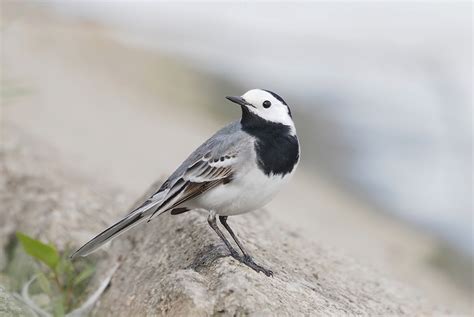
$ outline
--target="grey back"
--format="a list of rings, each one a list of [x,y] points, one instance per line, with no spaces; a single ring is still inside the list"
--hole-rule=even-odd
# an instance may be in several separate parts
[[[173,186],[176,181],[180,179],[189,167],[206,155],[212,158],[218,158],[231,152],[244,154],[253,147],[254,138],[241,129],[241,125],[239,121],[234,121],[218,131],[194,151],[188,157],[170,176],[162,185],[157,192],[160,192]]]

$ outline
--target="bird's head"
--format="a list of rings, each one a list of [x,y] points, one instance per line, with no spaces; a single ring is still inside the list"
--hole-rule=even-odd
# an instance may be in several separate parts
[[[242,117],[242,121],[255,119],[256,117],[272,123],[277,123],[289,126],[292,131],[294,131],[294,125],[289,107],[283,99],[275,93],[267,90],[259,89],[251,89],[241,96],[226,96],[227,99],[241,106],[243,114]]]

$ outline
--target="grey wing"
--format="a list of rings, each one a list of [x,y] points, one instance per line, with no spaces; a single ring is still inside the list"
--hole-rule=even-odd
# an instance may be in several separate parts
[[[237,148],[245,145],[245,139],[249,137],[246,133],[242,132],[240,122],[235,121],[218,131],[200,146],[192,153],[188,157],[170,176],[168,179],[157,192],[162,191],[167,185],[167,183],[171,183],[180,178],[184,174],[188,167],[212,151],[212,155],[217,157],[221,154],[223,154],[231,148]]]
[[[242,160],[242,156],[246,154],[253,145],[252,137],[240,130],[240,123],[236,122],[219,131],[202,145],[185,160],[163,185],[160,189],[151,199],[156,195],[161,197],[165,193],[165,197],[160,205],[153,213],[150,218],[158,212],[164,212],[172,209],[214,187],[220,184],[229,182],[236,168]]]

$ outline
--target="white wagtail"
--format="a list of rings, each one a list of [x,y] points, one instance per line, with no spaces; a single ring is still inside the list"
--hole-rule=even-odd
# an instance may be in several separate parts
[[[158,191],[125,217],[92,239],[74,253],[71,257],[88,255],[105,243],[146,219],[150,220],[155,216],[169,211],[173,216],[194,209],[203,209],[209,211],[208,223],[224,242],[233,257],[258,272],[262,272],[269,276],[273,274],[271,270],[266,269],[256,263],[245,250],[227,222],[228,216],[237,215],[255,210],[268,203],[293,174],[299,161],[300,149],[293,120],[289,107],[279,95],[267,90],[252,89],[240,97],[228,96],[227,99],[241,106],[242,112],[241,120],[233,122],[217,132],[193,152],[162,185]],[[226,229],[242,252],[243,256],[239,255],[219,228],[216,219],[217,214],[221,223]]]

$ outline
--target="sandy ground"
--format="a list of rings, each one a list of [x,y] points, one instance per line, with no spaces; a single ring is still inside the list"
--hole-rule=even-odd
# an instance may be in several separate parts
[[[67,21],[35,11],[6,9],[3,13],[2,38],[2,84],[4,88],[2,104],[2,119],[58,149],[67,166],[101,182],[120,187],[137,196],[158,178],[166,176],[198,145],[219,127],[239,116],[238,108],[227,118],[213,116],[205,109],[191,105],[192,99],[201,105],[215,100],[212,96],[220,96],[218,78],[214,83],[187,66],[155,52],[145,51],[118,43],[100,26],[78,21]],[[334,246],[381,271],[421,290],[435,301],[467,311],[472,309],[469,292],[456,286],[448,277],[429,264],[439,245],[430,237],[384,215],[340,190],[335,184],[301,168],[291,184],[267,207],[280,222],[285,223],[297,234],[319,242]],[[227,106],[223,98],[222,106]]]

